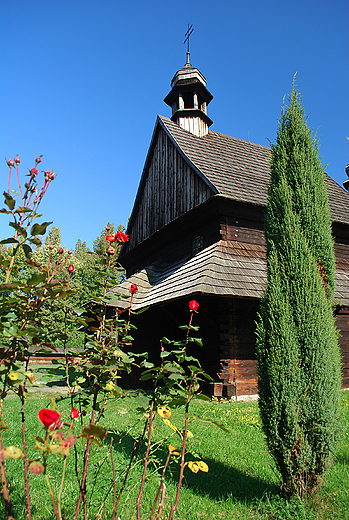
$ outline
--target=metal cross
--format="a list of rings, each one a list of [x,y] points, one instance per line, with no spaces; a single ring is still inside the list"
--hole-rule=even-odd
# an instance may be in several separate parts
[[[186,37],[183,43],[186,44],[184,43],[188,42],[188,48],[187,53],[189,53],[189,41],[190,35],[191,35],[193,31],[193,25],[188,23],[188,29],[186,33],[185,34]]]

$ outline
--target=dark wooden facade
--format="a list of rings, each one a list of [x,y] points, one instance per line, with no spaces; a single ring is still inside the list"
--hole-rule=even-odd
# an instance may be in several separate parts
[[[266,249],[263,228],[263,222],[269,178],[269,148],[213,132],[203,137],[194,136],[166,118],[158,118],[127,231],[131,240],[123,246],[120,259],[127,272],[127,279],[115,292],[128,292],[131,283],[138,284],[138,291],[133,300],[134,310],[148,309],[136,317],[135,347],[141,351],[148,350],[151,357],[158,357],[161,336],[179,338],[178,326],[188,322],[188,301],[194,297],[199,303],[199,314],[195,317],[205,346],[192,352],[200,358],[203,366],[216,381],[225,384],[214,387],[218,393],[245,395],[257,393],[257,363],[255,353],[255,325],[260,299],[266,283]],[[331,207],[337,264],[336,283],[337,325],[341,333],[340,342],[343,359],[343,385],[349,388],[349,234],[349,194],[327,176],[326,180]]]

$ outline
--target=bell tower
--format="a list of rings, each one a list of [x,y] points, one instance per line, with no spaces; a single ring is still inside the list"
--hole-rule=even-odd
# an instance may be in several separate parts
[[[185,66],[176,72],[171,82],[171,90],[164,100],[172,109],[172,115],[171,120],[175,122],[182,128],[199,137],[207,135],[209,127],[213,122],[207,115],[207,106],[213,98],[212,94],[206,89],[206,79],[197,68],[192,67],[190,62],[189,39],[191,27],[188,26],[187,38],[188,44],[187,58]]]

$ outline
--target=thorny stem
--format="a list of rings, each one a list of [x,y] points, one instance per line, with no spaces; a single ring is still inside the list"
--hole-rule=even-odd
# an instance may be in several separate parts
[[[112,466],[113,482],[113,488],[114,486],[113,493],[113,511],[112,520],[114,519],[116,508],[116,490],[117,492],[116,485],[116,480],[114,463],[113,456],[113,447],[112,445],[114,440],[112,436],[110,444],[111,466]]]
[[[172,520],[178,505],[180,491],[184,475],[185,461],[185,457],[187,437],[189,417],[189,411],[190,395],[193,383],[191,382],[189,385],[187,392],[187,398],[185,412],[185,426],[182,444],[182,448],[180,468],[180,473],[178,482],[175,502],[171,508],[170,514],[168,520]]]
[[[24,396],[25,389],[25,382],[21,390],[21,399],[22,405],[21,409],[22,425],[23,448],[24,458],[24,467],[25,483],[25,487],[27,507],[27,516],[28,520],[31,520],[31,500],[29,490],[30,485],[28,475],[28,466],[27,449],[26,440],[25,417],[24,409],[25,395]]]
[[[189,334],[190,330],[190,327],[192,323],[193,317],[194,312],[192,310],[191,312],[190,319],[186,334],[186,338],[185,347],[184,347],[185,349],[188,343]]]
[[[2,437],[0,431],[0,467],[2,486],[2,492],[5,503],[6,517],[7,520],[14,520],[13,516],[12,515],[12,507],[9,494],[8,482],[7,481],[5,465],[3,454]]]
[[[23,194],[19,178],[19,167],[17,162],[16,166],[17,180],[21,195],[22,201],[23,204]]]
[[[162,473],[160,482],[158,490],[155,498],[154,501],[151,512],[151,519],[149,520],[154,520],[155,511],[156,509],[156,505],[158,501],[164,485],[165,474],[170,460],[171,455],[171,451],[169,451],[167,457]]]
[[[144,485],[147,469],[149,462],[149,455],[151,447],[151,439],[153,423],[154,415],[153,417],[154,401],[153,397],[151,404],[149,415],[148,434],[148,439],[147,448],[144,460],[144,465],[139,494],[136,501],[137,511],[137,520],[141,520],[140,511],[140,504],[143,491]]]
[[[9,169],[8,184],[8,194],[10,194],[10,186],[11,172],[12,168],[10,165]]]
[[[133,449],[130,458],[129,462],[123,482],[119,492],[118,499],[117,499],[111,520],[115,520],[114,519],[117,513],[117,509],[121,498],[122,493],[125,487],[129,473],[130,470],[132,465],[133,460],[139,449],[143,440],[144,440],[145,435],[148,425],[148,421],[146,421],[144,427],[143,432],[141,436],[138,441],[134,443]]]
[[[84,459],[84,463],[83,472],[82,478],[80,486],[80,491],[78,500],[75,511],[74,518],[73,520],[77,520],[79,511],[81,505],[81,501],[83,498],[84,506],[84,518],[87,518],[86,503],[86,485],[87,471],[90,453],[92,441],[90,437],[87,442]],[[95,409],[97,401],[98,391],[98,386],[97,384],[94,395],[93,408],[92,410],[90,424],[93,424],[94,421]]]
[[[52,503],[54,513],[57,519],[58,520],[62,520],[60,515],[55,501],[53,489],[49,481],[49,479],[46,473],[45,472],[45,477],[46,483],[48,487]]]
[[[61,508],[61,497],[63,489],[64,482],[66,469],[68,455],[65,455],[64,460],[62,472],[61,482],[59,492],[57,498],[57,503],[59,515],[60,519],[62,517]],[[71,431],[73,423],[73,418],[71,423],[68,434],[68,437],[71,433]]]

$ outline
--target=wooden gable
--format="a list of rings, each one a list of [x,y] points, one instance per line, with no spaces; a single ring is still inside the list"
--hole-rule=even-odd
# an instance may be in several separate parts
[[[203,176],[186,158],[181,152],[158,120],[156,125],[152,142],[145,165],[134,207],[128,227],[128,232],[130,239],[123,249],[123,254],[131,250],[153,234],[183,214],[209,198],[217,192],[214,188]]]

